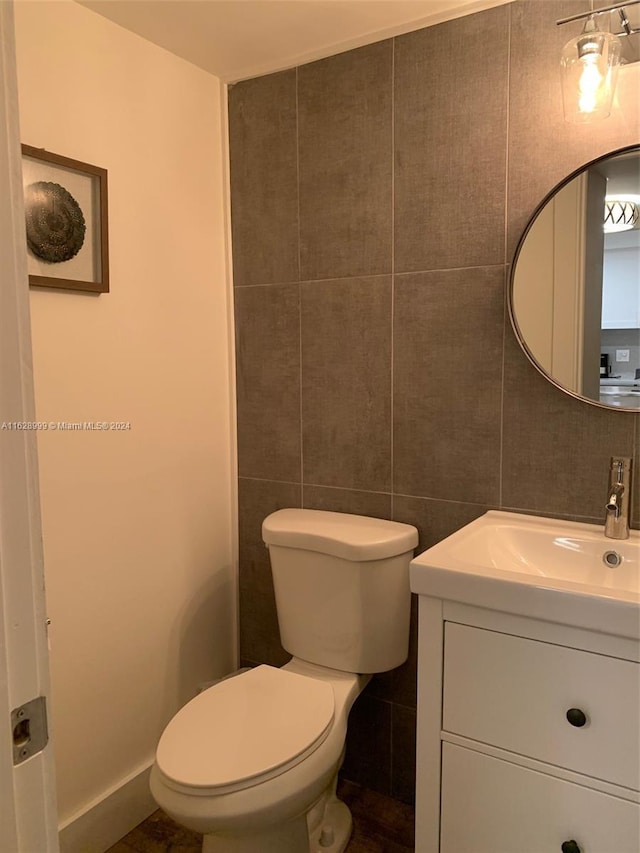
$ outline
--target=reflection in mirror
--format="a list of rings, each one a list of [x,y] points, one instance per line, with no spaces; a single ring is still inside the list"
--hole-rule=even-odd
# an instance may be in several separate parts
[[[519,244],[512,272],[509,306],[515,332],[529,358],[556,385],[571,394],[596,404],[640,412],[640,149],[634,148],[596,161],[552,193],[538,209]]]

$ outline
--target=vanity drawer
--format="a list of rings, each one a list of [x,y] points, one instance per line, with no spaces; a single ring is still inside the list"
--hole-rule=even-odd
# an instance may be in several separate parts
[[[443,743],[441,828],[440,853],[561,853],[563,842],[574,840],[582,853],[637,853],[640,848],[640,805],[448,743]]]
[[[443,730],[636,790],[640,789],[640,667],[637,663],[448,622],[445,628],[444,665]],[[587,719],[583,726],[576,713],[572,725],[566,717],[568,709],[580,709]]]

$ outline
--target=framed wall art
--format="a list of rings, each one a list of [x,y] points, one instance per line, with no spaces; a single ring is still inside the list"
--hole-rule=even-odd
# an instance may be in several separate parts
[[[36,148],[22,144],[22,158],[29,282],[33,286],[102,293],[109,292],[107,177],[107,170]]]

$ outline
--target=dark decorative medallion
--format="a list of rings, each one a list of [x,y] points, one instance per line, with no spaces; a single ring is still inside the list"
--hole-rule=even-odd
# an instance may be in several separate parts
[[[86,227],[82,210],[72,195],[63,187],[57,183],[38,181],[27,186],[25,191],[26,230],[28,247],[35,256],[49,263],[60,263],[71,259],[78,253],[84,242]]]

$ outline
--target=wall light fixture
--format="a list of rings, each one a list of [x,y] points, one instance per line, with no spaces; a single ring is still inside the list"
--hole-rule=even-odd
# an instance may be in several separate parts
[[[640,225],[640,196],[631,197],[607,196],[605,200],[604,233],[611,233],[638,228]]]
[[[583,32],[564,46],[561,57],[562,88],[565,120],[573,122],[584,122],[607,117],[611,110],[619,66],[640,59],[636,44],[624,51],[622,39],[640,33],[640,24],[630,22],[628,8],[640,5],[640,0],[628,0],[624,2],[557,20],[557,26],[580,20],[585,20]],[[616,18],[618,31],[612,32],[612,18]]]

